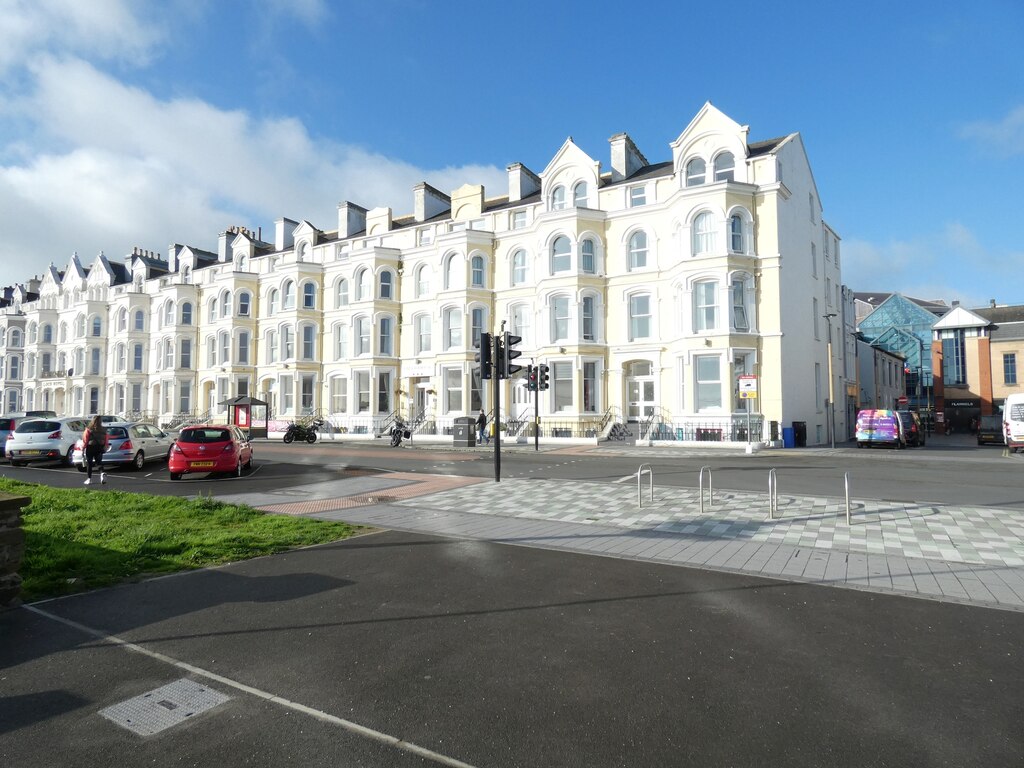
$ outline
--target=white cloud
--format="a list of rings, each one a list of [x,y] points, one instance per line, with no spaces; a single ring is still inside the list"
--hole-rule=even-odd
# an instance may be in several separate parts
[[[0,74],[31,61],[38,52],[45,50],[58,51],[65,55],[83,55],[102,60],[121,60],[139,62],[148,58],[149,53],[163,37],[158,25],[144,23],[136,14],[140,4],[121,0],[5,0],[0,6],[3,23],[3,44],[0,48]]]
[[[197,99],[160,100],[142,89],[128,86],[83,61],[41,58],[31,67],[34,89],[19,105],[21,114],[32,116],[36,129],[55,149],[34,154],[6,149],[0,156],[15,157],[0,167],[0,263],[2,284],[24,280],[52,262],[62,268],[73,250],[89,262],[100,249],[117,259],[136,245],[162,252],[171,241],[214,249],[218,233],[233,224],[268,227],[280,216],[308,220],[325,231],[336,228],[336,203],[346,199],[367,207],[391,205],[396,216],[412,213],[412,186],[424,180],[446,192],[466,183],[484,183],[488,196],[503,195],[508,188],[505,170],[486,166],[447,167],[437,170],[424,169],[354,146],[314,139],[299,120],[289,117],[259,120],[240,110],[223,110]]]
[[[966,306],[985,306],[994,298],[1000,303],[1017,303],[1024,294],[1024,276],[1008,265],[1024,263],[1024,254],[1010,251],[994,251],[984,245],[969,227],[960,222],[948,222],[941,232],[906,240],[877,243],[855,239],[844,240],[841,251],[843,282],[855,291],[892,291],[924,299],[957,300]]]
[[[978,121],[967,124],[960,131],[961,137],[979,142],[982,146],[1000,156],[1005,157],[1024,154],[1024,106],[1019,106],[1010,111],[1005,117],[997,121]]]
[[[328,17],[328,9],[325,0],[269,0],[269,4],[272,10],[281,15],[293,15],[308,26],[313,26]]]

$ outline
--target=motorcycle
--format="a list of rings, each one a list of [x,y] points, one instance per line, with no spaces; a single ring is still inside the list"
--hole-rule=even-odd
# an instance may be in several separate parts
[[[401,421],[397,421],[390,430],[391,444],[392,447],[399,447],[403,439],[407,439],[411,436],[410,432]]]
[[[289,444],[296,440],[305,441],[308,443],[315,443],[318,436],[318,431],[324,424],[323,419],[315,419],[308,426],[293,422],[289,424],[283,437],[283,441],[287,444]]]

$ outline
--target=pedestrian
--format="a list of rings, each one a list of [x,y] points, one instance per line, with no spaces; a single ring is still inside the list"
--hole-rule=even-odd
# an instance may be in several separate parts
[[[102,470],[102,456],[106,448],[107,434],[101,416],[96,414],[84,432],[82,437],[83,447],[83,460],[86,466],[87,477],[83,484],[87,485],[91,484],[94,463],[100,469],[100,484],[106,484],[106,474]]]
[[[476,420],[479,436],[478,440],[482,444],[489,444],[489,438],[486,432],[487,418],[482,408]]]

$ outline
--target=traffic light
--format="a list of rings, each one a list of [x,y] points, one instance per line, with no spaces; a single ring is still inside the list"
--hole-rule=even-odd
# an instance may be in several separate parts
[[[527,391],[536,391],[538,384],[538,369],[531,364],[527,368]]]
[[[485,332],[481,334],[479,347],[480,351],[475,356],[475,361],[480,364],[481,379],[488,380],[492,379],[492,334]]]
[[[542,391],[549,389],[549,366],[545,364],[540,364],[538,367],[538,372],[537,385],[539,390]]]
[[[515,365],[512,361],[521,356],[522,352],[513,347],[522,341],[522,337],[513,335],[506,331],[503,336],[500,352],[498,368],[499,372],[499,378],[510,378],[524,368],[520,365]]]

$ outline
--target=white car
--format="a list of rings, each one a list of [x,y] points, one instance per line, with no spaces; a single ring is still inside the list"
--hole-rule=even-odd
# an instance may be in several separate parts
[[[121,465],[130,466],[135,469],[142,469],[146,462],[167,460],[174,438],[152,423],[108,423],[104,425],[107,433],[107,446],[101,458],[101,466]],[[81,439],[76,442],[72,457],[72,463],[82,472],[86,471],[83,455],[83,444]]]
[[[58,461],[71,465],[75,445],[88,425],[88,419],[77,417],[64,417],[60,418],[39,418],[22,421],[8,436],[6,443],[6,453],[12,466],[24,466],[30,462],[51,461]]]

